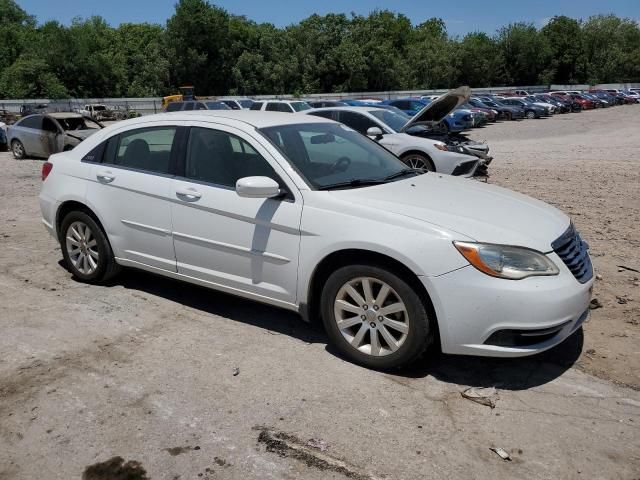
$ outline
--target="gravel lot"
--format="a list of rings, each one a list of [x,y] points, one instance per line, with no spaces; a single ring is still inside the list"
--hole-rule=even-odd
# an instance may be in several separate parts
[[[637,272],[618,268],[620,264],[640,271],[640,105],[554,117],[546,120],[501,123],[474,132],[473,137],[488,140],[495,156],[489,181],[541,198],[567,211],[591,245],[595,267],[602,279],[596,282],[595,295],[602,304],[583,329],[554,350],[532,358],[507,360],[435,355],[408,370],[393,374],[370,371],[342,361],[326,344],[326,336],[290,313],[142,273],[128,270],[110,287],[87,286],[73,281],[60,264],[61,250],[41,226],[37,198],[41,160],[14,161],[7,152],[0,157],[0,479],[301,479],[555,478],[639,479],[640,464],[640,298]],[[460,394],[469,387],[496,387],[495,408],[471,401]],[[504,448],[512,460],[503,460],[491,448]]]

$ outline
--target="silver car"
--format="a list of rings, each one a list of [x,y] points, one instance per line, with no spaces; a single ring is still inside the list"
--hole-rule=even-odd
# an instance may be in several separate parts
[[[23,118],[8,128],[7,136],[8,144],[17,160],[27,157],[36,157],[47,158],[52,154],[73,149],[77,145],[83,140],[103,128],[101,124],[89,118],[76,113],[61,112],[45,114],[35,114]]]

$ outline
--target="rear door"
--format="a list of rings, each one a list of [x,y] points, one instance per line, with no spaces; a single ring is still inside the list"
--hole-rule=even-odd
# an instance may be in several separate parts
[[[18,124],[16,129],[19,133],[18,139],[23,143],[26,154],[41,157],[48,156],[44,147],[45,140],[45,136],[42,129],[43,125],[43,115],[32,115],[24,119]]]
[[[87,188],[87,199],[90,206],[98,213],[110,240],[116,256],[127,261],[132,265],[143,265],[176,272],[175,256],[171,234],[171,210],[170,203],[173,198],[172,183],[177,145],[181,130],[172,125],[123,130],[103,144],[102,161],[93,165],[90,179],[93,183]]]
[[[189,133],[181,176],[173,181],[173,200],[172,205],[173,233],[178,272],[214,285],[223,290],[253,297],[269,298],[274,303],[293,305],[296,301],[296,291],[302,198],[282,169],[256,139],[237,129],[223,125],[194,122]],[[286,197],[277,199],[241,198],[235,191],[236,180],[249,176],[266,176],[274,179],[288,192]]]

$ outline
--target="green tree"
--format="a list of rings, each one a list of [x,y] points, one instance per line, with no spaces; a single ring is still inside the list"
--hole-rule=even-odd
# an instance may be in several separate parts
[[[13,64],[4,70],[0,76],[0,93],[3,97],[14,98],[63,98],[68,97],[68,92],[64,86],[55,75],[50,70],[46,62],[42,59],[29,54],[23,54]]]
[[[456,48],[457,54],[455,57],[457,60],[456,66],[459,73],[457,83],[464,85],[480,87],[491,85],[499,85],[504,82],[505,65],[501,52],[496,40],[481,32],[474,32],[466,35]]]
[[[550,59],[551,54],[547,39],[530,23],[514,23],[500,29],[497,36],[497,41],[504,59],[505,69],[505,83],[513,85],[535,85],[539,82]]]
[[[574,84],[584,81],[584,76],[581,70],[584,63],[584,47],[580,22],[565,16],[558,16],[553,18],[542,28],[541,33],[546,39],[549,46],[550,56],[550,61],[547,68],[547,80],[553,83],[562,84]]]

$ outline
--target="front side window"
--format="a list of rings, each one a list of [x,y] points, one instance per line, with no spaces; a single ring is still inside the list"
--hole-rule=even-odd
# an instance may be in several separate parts
[[[378,127],[375,121],[362,114],[348,111],[339,111],[339,121],[360,133],[366,135],[368,129],[372,127]]]
[[[185,102],[184,105],[184,109],[185,111],[189,111],[194,110],[195,104],[194,102]]]
[[[249,144],[238,136],[222,131],[207,128],[193,127],[190,132],[188,143],[185,170],[185,177],[191,179],[226,187],[234,188],[238,179],[251,176],[265,176],[271,178],[283,186],[281,180],[268,162]]]
[[[172,102],[167,105],[166,112],[171,112],[180,111],[182,107],[182,103],[180,102]]]
[[[320,123],[316,124],[296,124],[264,128],[260,130],[280,151],[311,187],[318,189],[358,187],[373,183],[383,183],[402,176],[408,169],[399,159],[375,142],[346,126],[332,123]]]
[[[368,112],[394,131],[397,132],[401,131],[405,124],[408,122],[409,118],[398,113],[390,110],[382,109],[373,109]]]
[[[109,141],[106,158],[112,161],[114,165],[157,173],[168,174],[170,169],[170,161],[172,146],[176,131],[176,127],[158,127],[154,128],[132,130],[121,134],[115,139]],[[115,152],[109,153],[113,148]]]
[[[59,131],[58,127],[54,121],[50,118],[48,117],[44,117],[43,120],[42,125],[42,129],[47,132],[52,133],[58,133]]]

